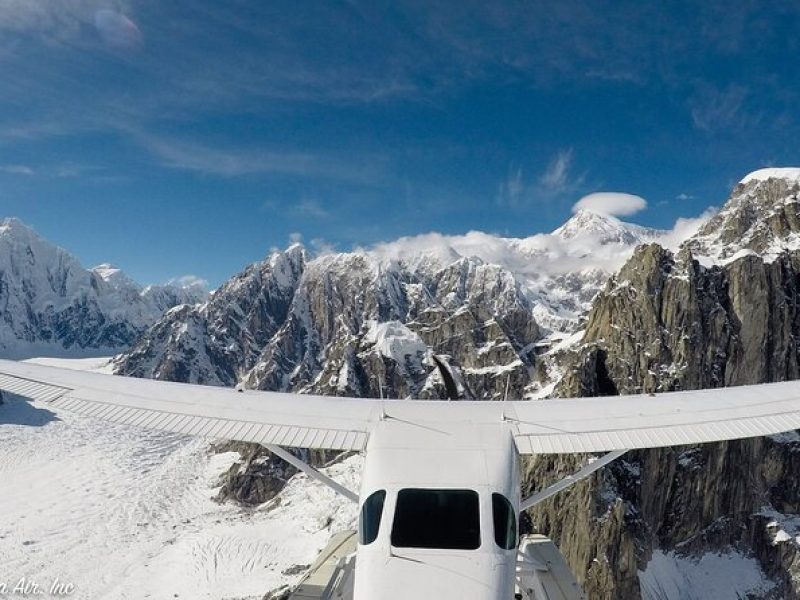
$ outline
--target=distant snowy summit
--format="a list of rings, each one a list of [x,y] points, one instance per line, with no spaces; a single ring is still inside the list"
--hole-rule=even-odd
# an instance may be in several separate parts
[[[616,244],[625,246],[636,245],[650,241],[657,241],[665,235],[664,231],[624,222],[613,216],[605,215],[586,209],[580,209],[563,225],[552,232],[553,236],[566,240],[574,240],[587,237],[594,237],[600,245]]]
[[[86,270],[74,256],[44,239],[17,218],[7,218],[0,221],[0,344],[0,357],[17,358],[38,355],[56,355],[75,356],[117,352],[130,346],[138,336],[161,317],[165,310],[179,304],[204,301],[208,293],[196,286],[185,287],[174,285],[142,287],[112,265],[106,264]]]

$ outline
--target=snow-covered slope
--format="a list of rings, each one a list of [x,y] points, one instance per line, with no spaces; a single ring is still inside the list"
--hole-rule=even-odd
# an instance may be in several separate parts
[[[88,600],[197,599],[261,599],[267,592],[301,576],[296,566],[309,565],[335,532],[354,526],[356,506],[301,474],[293,478],[274,502],[252,510],[214,502],[221,475],[239,458],[237,453],[211,454],[206,441],[111,424],[65,412],[51,412],[49,407],[12,400],[0,406],[0,516],[0,581],[13,588],[23,576],[47,589],[55,579],[76,586],[72,597]],[[351,488],[357,489],[361,459],[354,457],[326,471]],[[102,368],[103,361],[77,362],[81,368]],[[60,360],[58,367],[71,364]]]
[[[763,571],[757,560],[730,548],[727,552],[711,552],[697,556],[681,556],[673,552],[668,553],[658,550],[653,555],[645,570],[639,573],[642,600],[728,600],[734,598],[776,598],[773,592],[777,586]]]
[[[207,293],[198,287],[162,286],[144,289],[112,265],[102,265],[91,270],[86,269],[68,252],[48,242],[16,218],[0,220],[0,356],[13,358],[37,355],[76,355],[114,352],[128,347],[140,333],[159,319],[165,309],[180,303],[202,301]]]

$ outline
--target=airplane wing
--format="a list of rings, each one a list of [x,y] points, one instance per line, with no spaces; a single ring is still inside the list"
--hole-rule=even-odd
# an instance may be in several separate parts
[[[333,403],[329,397],[249,391],[239,392],[234,389],[132,378],[0,360],[0,391],[32,400],[44,401],[55,407],[117,423],[215,439],[225,439],[293,447],[339,450],[362,450],[366,444],[375,403],[357,399],[337,398]]]
[[[778,383],[653,394],[524,402],[514,402],[515,438],[521,454],[542,454],[613,451],[706,443],[770,435],[800,429],[800,380]]]
[[[596,452],[693,444],[760,436],[800,429],[800,382],[792,382],[648,395],[504,402],[386,400],[328,397],[230,389],[114,376],[0,360],[0,391],[113,422],[211,438],[228,439],[283,446],[339,450],[364,450],[371,430],[384,418],[425,425],[439,423],[507,423],[521,454]]]

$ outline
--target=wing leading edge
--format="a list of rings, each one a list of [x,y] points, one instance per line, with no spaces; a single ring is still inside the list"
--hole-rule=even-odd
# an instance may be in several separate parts
[[[506,422],[521,454],[595,452],[694,444],[760,436],[800,429],[800,382],[791,382],[649,395],[505,402],[465,401],[458,402],[360,399],[248,391],[114,376],[0,360],[0,391],[47,403],[59,408],[118,423],[192,435],[284,446],[339,450],[363,450],[376,422],[394,419],[419,425]]]

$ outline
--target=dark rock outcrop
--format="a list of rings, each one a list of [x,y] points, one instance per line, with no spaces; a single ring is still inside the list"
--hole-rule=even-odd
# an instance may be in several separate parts
[[[800,252],[786,252],[770,263],[748,255],[722,266],[703,268],[686,249],[676,256],[656,245],[641,247],[594,302],[581,348],[557,390],[560,396],[595,395],[695,389],[797,379],[800,367]],[[631,453],[609,471],[621,521],[617,529],[609,528],[609,514],[570,514],[570,508],[590,505],[604,497],[596,481],[580,485],[569,498],[535,509],[532,521],[559,541],[593,598],[638,598],[637,571],[645,567],[654,548],[694,555],[733,548],[756,557],[766,573],[781,583],[775,596],[789,600],[800,597],[797,545],[791,541],[776,543],[767,528],[770,514],[793,515],[800,513],[800,442],[789,436]],[[602,555],[609,565],[608,576],[596,586],[599,561]],[[543,468],[537,463],[531,473]]]

